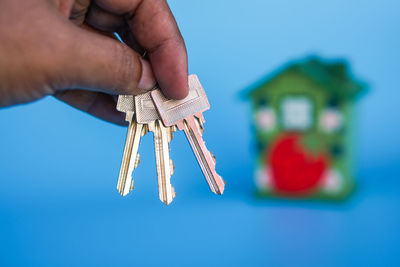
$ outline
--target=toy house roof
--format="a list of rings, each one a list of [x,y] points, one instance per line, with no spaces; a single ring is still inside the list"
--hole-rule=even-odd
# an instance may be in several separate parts
[[[287,74],[292,73],[296,73],[306,77],[316,83],[318,87],[324,90],[328,90],[335,96],[341,99],[345,98],[349,99],[353,99],[365,90],[365,84],[353,78],[349,70],[348,63],[344,60],[329,61],[316,57],[310,57],[303,60],[290,63],[283,67],[273,74],[265,77],[257,82],[252,86],[244,91],[245,96],[253,98],[259,95],[259,91],[263,90],[267,91],[273,88],[268,86],[270,82]]]

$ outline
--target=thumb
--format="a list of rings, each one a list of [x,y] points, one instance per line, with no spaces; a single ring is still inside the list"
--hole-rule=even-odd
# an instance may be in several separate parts
[[[128,46],[110,37],[91,30],[82,29],[74,26],[71,30],[71,34],[72,38],[68,40],[68,45],[64,46],[63,51],[59,53],[61,66],[57,72],[53,86],[58,90],[77,88],[103,92],[110,94],[126,94],[135,95],[143,93],[153,88],[156,83],[150,63],[142,58],[141,56]]]

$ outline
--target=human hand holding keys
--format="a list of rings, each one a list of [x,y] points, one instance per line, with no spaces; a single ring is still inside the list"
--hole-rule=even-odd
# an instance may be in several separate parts
[[[223,194],[225,183],[215,170],[215,157],[208,151],[202,138],[204,118],[202,113],[210,107],[204,91],[196,75],[189,75],[189,94],[184,100],[168,100],[158,89],[141,95],[133,96],[119,96],[117,107],[118,110],[126,113],[126,119],[129,123],[128,132],[117,187],[118,191],[125,197],[133,187],[132,172],[137,166],[139,162],[138,145],[139,147],[140,139],[149,130],[153,132],[155,149],[160,201],[168,205],[170,204],[175,196],[175,192],[170,182],[174,167],[169,157],[169,144],[173,137],[173,133],[177,128],[184,131],[200,166],[212,192],[219,194]]]

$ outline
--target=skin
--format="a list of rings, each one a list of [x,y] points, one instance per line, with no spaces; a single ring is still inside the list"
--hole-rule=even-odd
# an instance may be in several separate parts
[[[70,105],[102,119],[118,124],[124,125],[124,114],[115,110],[117,95],[122,94],[136,95],[151,89],[158,83],[164,94],[171,99],[182,99],[188,94],[187,81],[187,54],[184,42],[172,13],[165,0],[0,0],[0,108],[35,101],[50,94]],[[126,44],[116,40],[113,32],[117,32]],[[146,51],[145,59],[141,58]]]

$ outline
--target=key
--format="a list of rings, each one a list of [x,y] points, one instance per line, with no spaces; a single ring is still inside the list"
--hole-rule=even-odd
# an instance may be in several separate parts
[[[136,118],[138,123],[147,124],[149,131],[153,132],[157,172],[159,192],[159,197],[162,202],[168,205],[172,202],[176,194],[170,180],[174,170],[173,164],[169,154],[169,144],[173,137],[174,127],[165,127],[162,122],[158,114],[151,97],[150,92],[135,96],[135,104]]]
[[[184,131],[199,164],[211,190],[216,194],[222,194],[225,187],[225,181],[216,173],[215,168],[216,161],[214,156],[208,150],[202,137],[204,130],[203,124],[204,122],[204,118],[202,113],[210,108],[209,102],[203,89],[196,75],[189,75],[189,94],[184,100],[169,100],[162,94],[160,90],[153,90],[151,93],[152,98],[161,118],[165,126],[171,126],[176,125],[177,128]]]
[[[117,190],[122,196],[126,196],[134,187],[134,182],[132,176],[133,171],[138,165],[140,161],[140,156],[138,152],[141,137],[146,134],[147,128],[142,124],[136,123],[135,115],[134,110],[135,112],[134,98],[133,96],[125,95],[119,95],[117,105],[117,110],[121,111],[126,113],[126,119],[129,123],[127,135],[124,149],[120,171],[117,186]]]

